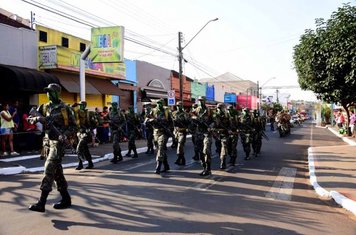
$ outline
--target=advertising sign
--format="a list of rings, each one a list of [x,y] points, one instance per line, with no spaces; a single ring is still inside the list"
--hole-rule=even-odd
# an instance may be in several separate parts
[[[105,62],[103,63],[109,62],[113,63],[124,62],[124,55],[123,51],[124,47],[124,27],[120,26],[112,26],[114,27],[109,27],[91,28],[91,51],[90,55],[89,55],[94,63],[101,62]]]
[[[57,68],[57,47],[55,46],[47,46],[45,47],[40,47],[39,58],[40,62],[39,66],[41,67],[39,68],[48,69]]]
[[[39,63],[39,69],[48,69],[59,68],[74,71],[79,71],[80,63],[80,59],[81,53],[77,51],[62,47],[58,46],[44,46],[40,48]],[[86,63],[86,73],[89,74],[97,75],[116,78],[125,79],[126,75],[126,68],[125,63],[93,63],[90,58],[87,58]]]

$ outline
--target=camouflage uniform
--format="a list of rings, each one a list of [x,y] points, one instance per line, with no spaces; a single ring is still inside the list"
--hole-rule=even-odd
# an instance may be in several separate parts
[[[177,159],[174,164],[181,165],[185,165],[186,161],[185,160],[184,151],[184,147],[186,140],[187,131],[187,127],[189,124],[189,115],[183,110],[182,103],[181,101],[177,102],[177,109],[176,111],[172,113],[174,128],[174,133],[175,137],[177,140]]]
[[[71,199],[67,190],[68,185],[63,173],[63,169],[61,164],[65,149],[65,142],[68,136],[76,132],[76,123],[74,113],[72,109],[60,100],[59,95],[61,91],[61,87],[57,84],[50,84],[45,89],[50,100],[50,102],[39,107],[37,111],[38,115],[37,117],[28,118],[30,122],[34,123],[39,121],[44,124],[45,135],[49,142],[49,150],[44,168],[44,176],[40,186],[42,193],[39,201],[35,204],[30,206],[29,209],[33,211],[44,212],[45,210],[45,205],[48,195],[52,188],[54,181],[56,182],[57,188],[62,197],[62,200],[54,205],[54,209],[63,209],[71,206]]]
[[[122,136],[123,128],[126,123],[126,121],[125,117],[118,108],[118,104],[114,101],[112,104],[112,109],[108,115],[110,122],[111,131],[111,135],[113,142],[113,154],[114,156],[111,162],[115,164],[116,163],[123,160],[121,152],[120,143],[121,138]]]
[[[218,104],[217,106],[217,110],[214,114],[213,116],[214,124],[214,130],[216,133],[216,139],[221,142],[220,158],[221,162],[220,165],[220,169],[225,169],[226,167],[226,158],[228,154],[228,140],[230,124],[230,120],[227,112],[225,112],[224,108],[224,104]]]
[[[196,123],[196,148],[198,149],[203,168],[203,171],[199,174],[202,176],[211,175],[211,155],[212,135],[210,131],[210,126],[212,122],[210,111],[210,109],[205,106],[205,97],[198,97],[199,105],[194,111],[192,115],[192,121]]]
[[[148,115],[151,111],[151,107],[150,105],[146,105],[143,112],[141,116],[144,121],[144,123],[146,130],[146,137],[147,149],[146,154],[152,154],[154,153],[153,136],[153,128],[151,124],[146,122]]]
[[[263,120],[258,113],[257,110],[254,110],[252,121],[252,125],[254,130],[253,137],[252,146],[254,153],[255,157],[257,157],[261,150],[262,144],[262,132],[264,131],[264,127]]]
[[[98,122],[97,121],[94,112],[90,112],[86,109],[86,102],[82,100],[79,104],[80,108],[75,110],[76,119],[79,129],[77,133],[78,141],[76,151],[78,155],[79,162],[77,167],[76,170],[79,170],[83,169],[83,161],[88,161],[88,165],[85,169],[91,169],[95,166],[94,165],[92,161],[92,157],[89,150],[88,144],[92,142],[92,132],[91,128],[95,128]]]
[[[197,134],[196,129],[196,125],[192,122],[190,122],[189,126],[188,124],[189,131],[192,135],[192,142],[194,146],[194,153],[193,160],[198,161],[200,160],[200,153],[197,145],[196,144]],[[192,107],[191,111],[190,111],[189,115],[192,116],[195,110],[198,106],[197,104],[193,104]]]
[[[131,150],[132,150],[134,154],[133,158],[137,158],[138,156],[136,148],[136,144],[135,144],[137,128],[140,127],[140,120],[137,114],[135,113],[134,112],[133,107],[130,107],[129,110],[128,114],[126,116],[127,125],[128,139],[128,153],[125,155],[128,157],[132,156],[131,155]]]
[[[165,169],[161,172],[167,172],[170,168],[168,162],[166,151],[167,151],[167,143],[169,136],[173,136],[170,132],[170,127],[172,124],[172,120],[170,112],[168,109],[163,107],[163,100],[159,100],[157,103],[157,107],[151,110],[150,114],[149,114],[147,122],[153,126],[154,130],[154,142],[157,148],[157,153],[156,158],[157,164],[155,173],[160,175],[162,163]]]
[[[230,157],[230,161],[229,163],[234,166],[236,161],[237,155],[238,134],[238,130],[239,120],[237,110],[233,109],[232,105],[228,106],[228,114],[230,121],[230,130],[228,140],[228,153]]]
[[[249,160],[250,158],[251,145],[253,136],[252,117],[247,108],[245,108],[240,118],[240,135],[243,147],[245,154],[245,160]]]

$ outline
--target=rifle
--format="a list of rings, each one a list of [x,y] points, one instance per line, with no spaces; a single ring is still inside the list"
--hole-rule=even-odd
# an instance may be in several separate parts
[[[153,124],[154,123],[153,127],[155,125],[159,126],[159,128],[163,129],[167,134],[170,137],[175,138],[173,134],[170,129],[163,125],[162,123],[157,121],[158,120],[154,120],[147,118],[146,117],[145,123],[147,123],[147,122],[151,124],[151,123]]]
[[[64,143],[66,148],[69,148],[73,154],[74,153],[77,152],[76,151],[73,146],[70,142],[66,135],[64,135],[54,124],[53,126],[54,118],[63,114],[60,113],[55,115],[45,117],[34,108],[32,108],[29,113],[30,115],[27,119],[28,123],[42,122],[47,126],[51,128],[58,136],[58,141],[60,141]]]

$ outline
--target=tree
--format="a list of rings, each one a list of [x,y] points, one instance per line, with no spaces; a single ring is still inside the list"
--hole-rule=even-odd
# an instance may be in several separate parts
[[[327,102],[340,103],[346,111],[348,119],[350,114],[348,108],[356,99],[356,7],[349,4],[345,4],[335,12],[333,12],[329,20],[319,19],[316,20],[316,30],[307,29],[301,37],[299,44],[294,47],[294,56],[293,54],[294,63],[298,76],[298,82],[303,90],[310,90],[319,95],[319,98]]]

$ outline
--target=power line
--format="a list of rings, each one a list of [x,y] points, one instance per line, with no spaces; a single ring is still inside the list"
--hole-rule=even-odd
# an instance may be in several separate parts
[[[26,0],[21,0],[24,2],[31,5],[35,6],[39,8],[61,16],[65,18],[69,19],[81,24],[86,25],[90,27],[99,27],[99,25],[91,24],[91,23],[73,16],[69,14],[65,13],[61,11],[48,6],[42,4],[42,6],[38,5],[39,3],[35,1],[30,2]],[[132,42],[145,47],[159,51],[173,56],[177,56],[177,55],[171,52],[161,49],[161,48],[150,45],[144,42],[142,42],[136,39],[128,37],[129,36],[124,36],[124,39],[128,41]],[[152,42],[154,41],[149,41]]]

